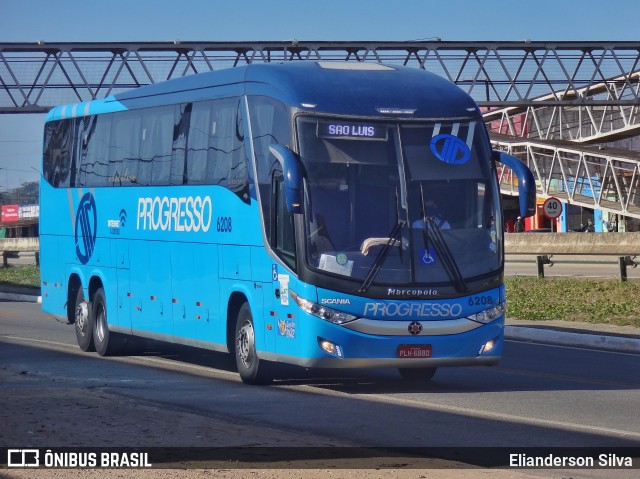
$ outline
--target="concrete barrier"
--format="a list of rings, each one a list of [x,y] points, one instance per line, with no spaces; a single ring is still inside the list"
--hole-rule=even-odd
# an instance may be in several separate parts
[[[511,233],[505,235],[505,254],[521,254],[536,255],[538,278],[544,277],[544,265],[552,265],[551,256],[556,255],[579,255],[584,256],[593,255],[618,255],[619,272],[621,281],[627,281],[627,266],[637,267],[634,259],[640,252],[640,232],[632,232],[628,233]]]
[[[36,252],[36,264],[39,264],[39,238],[0,238],[0,252],[2,253],[3,267],[8,267],[8,257],[10,253],[23,252]]]
[[[583,233],[572,232],[568,233],[511,233],[505,234],[505,254],[558,255],[566,254],[593,255],[635,255],[640,254],[640,232],[618,233]]]

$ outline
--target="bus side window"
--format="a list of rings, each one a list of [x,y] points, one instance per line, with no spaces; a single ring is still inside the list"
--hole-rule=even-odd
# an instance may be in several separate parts
[[[55,187],[68,187],[70,184],[70,175],[73,151],[73,134],[74,120],[61,120],[48,123],[45,136],[44,161],[44,174],[47,181]]]
[[[167,107],[153,108],[144,113],[142,124],[142,134],[141,155],[138,168],[139,184],[164,185],[169,184],[171,173],[174,119],[177,106],[169,106]]]
[[[109,156],[111,129],[111,115],[94,115],[83,119],[80,134],[80,143],[81,143],[79,164],[77,168],[75,183],[76,186],[101,186],[114,184],[107,176],[105,172]]]
[[[242,120],[238,113],[242,111],[241,101],[238,97],[211,101],[194,103],[191,111],[187,141],[186,171],[185,180],[186,184],[208,184],[224,186],[240,196],[244,201],[248,201],[248,168],[242,132]]]
[[[294,223],[293,214],[289,212],[286,204],[284,190],[284,181],[281,173],[274,176],[273,187],[274,208],[273,223],[274,238],[272,243],[280,254],[281,258],[292,268],[295,270],[296,264]]]
[[[126,186],[133,183],[138,184],[145,185],[149,183],[145,178],[139,178],[140,170],[140,157],[142,137],[142,115],[138,110],[127,111],[119,112],[113,115],[113,122],[111,130],[110,157],[109,155],[108,172],[109,184]],[[105,175],[101,171],[99,175]],[[100,162],[96,164],[102,166]]]
[[[285,105],[267,97],[255,96],[249,98],[249,106],[257,175],[256,181],[259,191],[266,238],[271,242],[272,214],[272,180],[275,170],[280,167],[275,157],[269,152],[269,145],[274,144],[290,144],[290,126]]]
[[[188,130],[192,108],[192,103],[179,105],[177,115],[173,129],[173,146],[172,144],[173,155],[169,180],[169,184],[174,185],[181,185],[187,182],[186,172],[185,168]]]

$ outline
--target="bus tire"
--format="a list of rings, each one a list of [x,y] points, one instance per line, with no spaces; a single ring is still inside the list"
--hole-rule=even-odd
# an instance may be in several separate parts
[[[90,307],[84,298],[83,289],[79,287],[74,300],[74,311],[73,315],[74,319],[74,326],[77,342],[81,350],[85,352],[91,352],[95,351],[93,336],[94,325]]]
[[[94,294],[91,311],[93,319],[94,329],[93,335],[95,348],[100,356],[109,356],[119,354],[122,350],[125,342],[123,336],[109,331],[106,300],[103,288],[98,288]]]
[[[434,366],[430,368],[399,368],[398,370],[400,374],[405,380],[414,381],[422,381],[427,382],[431,380],[434,376],[437,370]]]
[[[238,371],[242,380],[246,384],[267,384],[271,382],[272,378],[267,371],[267,365],[265,361],[259,359],[256,352],[255,331],[251,310],[246,301],[239,310],[237,319],[234,345],[236,362]]]

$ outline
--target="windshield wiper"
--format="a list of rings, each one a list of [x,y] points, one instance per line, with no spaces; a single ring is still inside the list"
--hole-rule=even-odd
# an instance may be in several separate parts
[[[379,252],[366,277],[362,285],[359,287],[358,292],[362,293],[366,292],[374,280],[381,268],[392,246],[399,244],[401,249],[403,246],[402,241],[400,237],[402,232],[402,228],[405,226],[406,222],[398,220],[387,237],[387,241]]]
[[[402,259],[402,250],[405,245],[402,240],[401,234],[406,222],[400,219],[400,206],[397,186],[395,193],[396,199],[396,222],[391,231],[386,238],[371,238],[372,242],[368,246],[366,239],[362,246],[362,252],[366,255],[369,247],[378,244],[382,244],[378,241],[387,239],[383,247],[379,252],[363,283],[357,291],[361,293],[365,293],[374,280],[382,266],[392,246],[398,244],[400,248],[400,254]]]
[[[433,237],[432,242],[438,256],[442,261],[446,273],[453,282],[456,289],[460,294],[468,291],[468,287],[453,255],[433,217],[428,217],[426,214],[422,184],[420,184],[421,202],[421,211],[425,227],[423,230],[423,237],[426,254],[429,254],[429,231],[431,231]]]

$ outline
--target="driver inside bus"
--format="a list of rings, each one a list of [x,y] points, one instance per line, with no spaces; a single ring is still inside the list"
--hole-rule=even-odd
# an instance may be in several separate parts
[[[440,229],[451,229],[449,222],[444,218],[435,200],[429,199],[424,202],[424,217],[419,217],[412,223],[412,227],[416,229],[424,229],[427,222],[430,222]]]
[[[309,235],[309,239],[312,246],[311,256],[318,259],[322,253],[331,252],[335,252],[335,247],[330,238],[325,220],[322,214],[315,214],[315,228]]]

